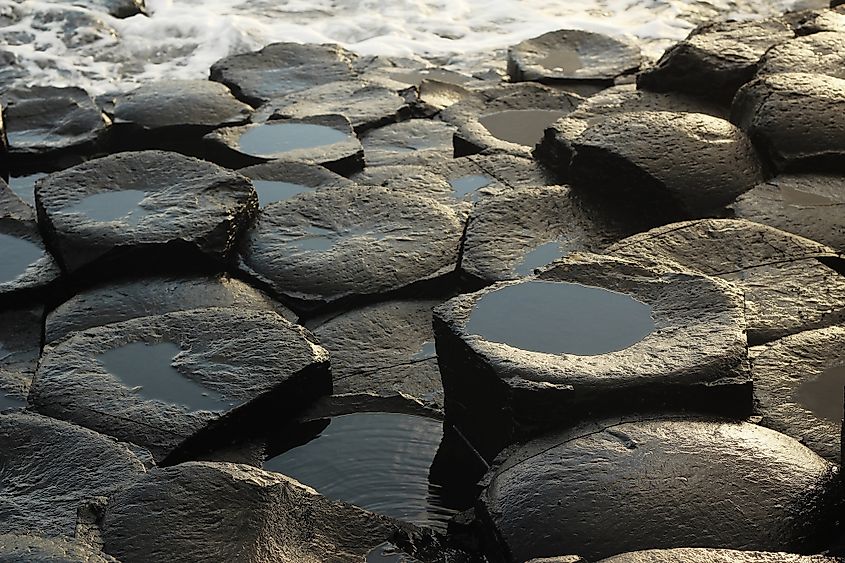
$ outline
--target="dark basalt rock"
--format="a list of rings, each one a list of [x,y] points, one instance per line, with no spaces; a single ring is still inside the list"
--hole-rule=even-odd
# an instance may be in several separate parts
[[[488,549],[492,561],[518,561],[565,552],[576,552],[591,560],[640,549],[688,546],[753,550],[812,552],[820,548],[831,526],[833,511],[841,494],[837,468],[791,438],[762,427],[742,422],[726,422],[692,419],[665,419],[628,422],[606,421],[552,434],[504,452],[485,479],[486,487],[476,506],[494,544]]]
[[[202,136],[219,127],[241,125],[248,122],[253,108],[236,99],[225,85],[206,80],[174,80],[147,84],[115,98],[113,107],[110,111],[114,124],[115,143],[121,148],[136,149],[160,148],[201,156],[200,145]]]
[[[3,106],[6,133],[12,167],[26,166],[33,161],[55,160],[67,153],[83,155],[92,153],[103,140],[109,121],[84,90],[75,87],[63,88],[48,86],[35,86],[27,88],[18,88],[7,90],[0,96],[0,102]]]
[[[604,559],[600,563],[839,563],[842,559],[815,555],[803,555],[779,552],[744,551],[725,549],[695,548],[677,548],[662,550],[656,549],[627,553]]]
[[[81,503],[94,497],[111,495],[146,472],[140,460],[125,446],[95,432],[61,421],[26,412],[0,413],[0,458],[3,468],[0,478],[0,533],[31,533],[47,536],[73,536],[77,525],[77,509]]]
[[[82,4],[101,8],[106,10],[112,16],[118,18],[125,18],[137,15],[148,15],[145,4],[145,0],[84,0]]]
[[[454,209],[461,219],[465,219],[469,212],[472,200],[476,197],[477,191],[493,185],[496,181],[486,176],[478,175],[467,175],[456,181],[450,182],[443,176],[432,170],[430,166],[385,165],[387,166],[368,167],[352,178],[360,185],[380,186],[401,193],[433,198]]]
[[[174,266],[186,261],[228,260],[238,236],[257,210],[257,197],[248,179],[209,163],[174,153],[159,151],[121,153],[91,161],[41,179],[36,186],[36,199],[39,221],[49,245],[67,271],[77,273],[86,267],[92,268],[109,264],[141,269],[146,272],[172,259]],[[113,274],[114,266],[110,266],[109,274]]]
[[[437,363],[431,320],[432,310],[442,300],[416,300],[412,301],[389,301],[353,310],[313,326],[312,330],[331,355],[334,394],[368,394],[382,396],[409,396],[442,409],[443,393]]]
[[[776,341],[757,353],[753,362],[752,376],[754,380],[755,414],[762,417],[760,424],[791,436],[833,463],[840,463],[840,434],[843,409],[843,387],[845,383],[845,352],[842,347],[845,336],[845,327],[839,326],[804,332]]]
[[[246,432],[272,409],[274,416],[289,417],[318,397],[332,392],[327,354],[306,330],[290,323],[274,312],[217,308],[172,313],[124,321],[79,332],[45,351],[30,392],[29,403],[37,411],[85,426],[148,448],[159,462],[181,448],[188,450],[211,443],[223,444],[231,431]],[[138,361],[145,363],[139,371]]]
[[[471,213],[464,238],[461,265],[463,273],[488,283],[516,278],[532,274],[534,270],[576,251],[598,251],[625,236],[621,230],[585,208],[567,186],[537,186],[533,187],[482,191]]]
[[[63,538],[47,538],[30,535],[19,535],[5,534],[0,536],[0,563],[17,563],[24,561],[31,563],[120,563],[116,559],[82,543]]]
[[[369,131],[362,139],[367,166],[381,166],[395,164],[413,164],[416,157],[423,159],[432,158],[452,159],[452,138],[456,128],[449,124],[433,120],[415,119]]]
[[[211,65],[210,79],[227,85],[238,98],[256,107],[272,99],[327,83],[352,79],[354,75],[351,65],[357,56],[337,45],[329,44],[322,45],[289,43],[273,43],[256,52],[228,56]]]
[[[0,358],[0,410],[25,406],[29,389],[41,351],[41,332],[44,307],[39,304],[20,304],[16,307],[4,309],[0,314],[0,350],[3,354]]]
[[[240,169],[239,173],[251,179],[258,195],[261,207],[292,197],[296,194],[322,188],[350,187],[355,183],[319,165],[291,161],[277,160],[261,164],[255,165]]]
[[[463,225],[453,210],[435,200],[371,186],[358,186],[300,194],[294,198],[273,204],[262,210],[256,222],[246,235],[241,250],[241,268],[265,283],[277,293],[296,303],[296,307],[307,310],[349,299],[374,296],[397,291],[420,282],[434,280],[455,270]]]
[[[51,290],[60,279],[60,270],[52,255],[46,250],[37,225],[32,217],[18,217],[11,213],[5,216],[0,216],[0,302],[9,301],[18,301],[23,296],[41,295]]]
[[[0,178],[0,217],[34,221],[35,217],[34,209],[12,190],[6,182]]]
[[[524,41],[508,49],[508,73],[512,81],[567,82],[585,82],[612,85],[614,80],[618,76],[635,72],[639,69],[642,59],[639,47],[605,35],[585,31],[564,29],[550,32]]]
[[[763,151],[778,170],[828,170],[845,171],[845,87],[845,80],[822,74],[782,73],[763,76],[745,85],[737,94],[731,110],[731,120],[746,132],[757,147]]]
[[[645,70],[637,76],[638,88],[662,92],[669,91],[683,92],[727,105],[741,86],[753,77],[759,60],[770,47],[793,38],[794,33],[785,20],[773,18],[763,20],[714,22],[700,26],[693,30],[687,38],[667,50],[654,67]]]
[[[362,561],[367,554],[385,542],[407,543],[412,534],[410,527],[344,503],[328,500],[313,490],[288,477],[247,466],[226,463],[192,462],[162,469],[155,469],[128,489],[112,497],[105,513],[103,524],[104,550],[126,563],[141,562],[272,561],[287,563],[313,562],[338,563]]]
[[[456,297],[434,311],[434,325],[438,356],[446,398],[446,416],[488,461],[506,445],[526,439],[549,428],[575,423],[585,416],[598,413],[629,412],[644,408],[687,408],[745,414],[751,410],[751,389],[746,357],[745,326],[741,294],[726,283],[706,277],[683,274],[659,274],[614,258],[577,254],[556,263],[554,267],[524,281],[498,283],[475,293]]]
[[[842,220],[842,215],[845,210],[845,178],[838,174],[785,174],[763,183],[739,197],[730,207],[735,217],[760,223],[814,240],[829,246],[841,253],[845,253],[845,224]]]
[[[839,323],[845,319],[845,278],[819,260],[836,260],[836,252],[822,244],[766,226],[742,220],[700,220],[667,225],[623,240],[608,248],[609,254],[633,260],[646,260],[650,266],[669,271],[688,271],[721,278],[734,284],[745,292],[745,314],[748,325],[748,343],[754,346],[792,334]]]
[[[636,89],[635,85],[621,85],[609,88],[589,98],[566,116],[545,130],[543,137],[533,153],[535,157],[557,173],[561,179],[568,179],[570,162],[574,152],[571,144],[591,125],[599,122],[608,116],[628,112],[651,111],[663,111],[701,113],[718,117],[726,117],[727,112],[719,106],[686,95],[674,93],[659,93]]]
[[[110,283],[101,284],[76,295],[49,313],[45,323],[45,342],[49,344],[65,338],[72,333],[95,327],[136,318],[153,316],[171,312],[218,307],[231,307],[242,310],[273,311],[290,321],[295,322],[296,316],[289,310],[260,291],[239,280],[221,275],[205,276],[158,276],[135,279],[130,278]]]
[[[745,134],[728,121],[705,114],[666,112],[632,112],[613,115],[591,125],[571,142],[575,153],[570,166],[573,183],[579,190],[607,195],[609,209],[616,205],[624,207],[630,216],[631,205],[641,208],[645,213],[643,220],[659,224],[675,218],[706,215],[725,205],[763,180],[763,173],[753,146]]]
[[[8,185],[11,190],[26,203],[34,209],[35,205],[34,192],[34,185],[37,180],[42,178],[48,174],[45,172],[36,172],[32,173],[24,173],[23,175],[11,176],[8,180]]]
[[[348,175],[364,167],[364,153],[360,142],[356,136],[348,119],[341,115],[321,115],[303,118],[275,119],[266,123],[219,129],[206,135],[210,159],[229,168],[239,168],[268,162],[279,159],[323,166],[339,174]]]
[[[797,38],[774,47],[768,51],[761,59],[758,70],[758,76],[769,74],[784,73],[799,71],[805,73],[824,74],[845,80],[845,33],[839,32],[821,32]]]
[[[495,183],[514,188],[547,185],[552,185],[556,183],[554,175],[533,159],[501,154],[491,155],[473,155],[462,158],[439,162],[428,166],[428,169],[445,177],[453,186],[457,185],[460,191],[468,190],[470,185],[477,185],[476,190],[487,186],[494,187]],[[490,184],[480,185],[484,177],[490,180]],[[473,178],[478,176],[482,178]]]
[[[10,163],[9,165],[8,144],[3,117],[3,108],[4,102],[0,99],[0,180],[8,180],[9,176],[9,171]],[[2,52],[0,52],[0,62],[2,62]]]

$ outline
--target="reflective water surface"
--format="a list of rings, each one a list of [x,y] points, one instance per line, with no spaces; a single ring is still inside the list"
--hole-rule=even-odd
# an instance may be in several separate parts
[[[34,192],[34,185],[37,180],[46,176],[46,173],[36,173],[27,176],[11,177],[10,176],[8,184],[13,192],[26,202],[33,206],[35,205]]]
[[[834,203],[830,198],[796,189],[789,186],[780,186],[779,189],[783,202],[789,204],[797,206],[822,206]]]
[[[259,197],[259,203],[261,207],[265,206],[271,203],[288,199],[300,193],[312,190],[309,186],[300,184],[282,181],[258,180],[251,180]]]
[[[243,153],[255,156],[271,158],[283,153],[295,150],[312,148],[329,145],[345,140],[349,136],[344,132],[327,126],[303,123],[279,123],[275,124],[265,124],[250,128],[240,137],[239,142],[240,149]]]
[[[417,560],[403,553],[395,546],[389,542],[385,542],[373,548],[370,552],[366,554],[365,563],[419,563]]]
[[[458,197],[463,197],[479,189],[490,185],[493,181],[493,179],[484,175],[467,175],[449,181],[450,184]]]
[[[0,234],[0,283],[8,282],[16,279],[24,273],[28,267],[38,260],[44,255],[45,251],[36,244],[28,240],[5,234]]]
[[[566,114],[560,111],[527,109],[529,110],[511,110],[499,112],[480,117],[479,122],[495,137],[501,140],[526,146],[533,147],[541,140],[544,130]]]
[[[140,207],[140,203],[148,196],[147,191],[133,190],[122,190],[101,192],[87,196],[77,203],[62,209],[61,211],[80,213],[94,221],[106,222],[119,221],[134,226],[138,224],[142,218],[149,214],[148,210]]]
[[[569,73],[584,67],[581,58],[575,50],[569,47],[563,47],[551,50],[545,57],[537,63],[545,68],[560,72],[565,72]]]
[[[564,252],[558,241],[553,241],[544,243],[525,254],[522,261],[513,270],[520,275],[530,275],[537,269],[547,265],[563,256]]]
[[[531,281],[500,288],[481,297],[471,313],[466,329],[468,333],[480,336],[488,341],[506,344],[519,349],[554,354],[595,355],[622,350],[642,340],[654,330],[651,307],[625,294],[601,288],[566,282]]]
[[[817,416],[839,424],[843,417],[845,398],[845,365],[830,367],[815,379],[804,381],[796,391],[796,398],[799,403]]]

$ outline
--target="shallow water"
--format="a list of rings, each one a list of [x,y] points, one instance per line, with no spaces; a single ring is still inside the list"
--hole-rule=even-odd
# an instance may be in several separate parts
[[[487,176],[481,175],[468,175],[448,181],[458,197],[463,197],[477,190],[489,185],[493,182],[493,179]]]
[[[271,203],[288,199],[300,193],[312,190],[312,188],[302,184],[280,181],[258,180],[251,180],[258,194],[260,207],[263,207]]]
[[[0,284],[14,280],[24,273],[29,266],[41,258],[44,254],[44,250],[37,245],[27,240],[6,234],[0,234]]]
[[[33,206],[35,205],[34,190],[34,185],[37,180],[46,176],[46,173],[36,173],[31,175],[16,177],[10,177],[8,185],[14,193],[26,202]]]
[[[542,138],[544,130],[560,118],[566,115],[564,112],[548,110],[509,110],[486,115],[479,118],[479,122],[495,137],[501,140],[530,147],[536,145]]]
[[[26,406],[26,401],[7,395],[0,390],[0,411],[10,409],[21,408]]]
[[[97,357],[108,372],[116,377],[126,386],[134,390],[139,396],[149,400],[158,400],[187,407],[192,410],[224,411],[233,406],[218,393],[186,377],[173,367],[172,361],[182,350],[178,345],[168,342],[154,343],[136,342],[105,352]]]
[[[397,547],[387,542],[373,548],[367,555],[366,553],[365,563],[414,563],[418,560],[416,560],[400,552]]]
[[[466,329],[467,333],[480,336],[488,341],[506,344],[519,349],[553,354],[596,355],[622,350],[635,344],[650,334],[655,327],[650,306],[624,294],[601,288],[563,282],[529,281],[523,283],[507,286],[484,295],[476,304],[469,318]]]
[[[514,269],[516,273],[523,276],[532,274],[534,270],[547,265],[563,256],[564,252],[559,242],[553,241],[544,243],[535,248],[526,254],[523,259]]]
[[[563,48],[550,51],[543,59],[537,63],[546,68],[559,72],[565,72],[569,73],[584,67],[583,63],[579,55],[574,49],[568,48]]]
[[[261,157],[272,158],[279,154],[301,149],[307,149],[330,145],[345,140],[349,135],[332,127],[302,123],[280,123],[278,124],[266,124],[248,129],[239,139],[239,146],[241,151],[246,154]]]
[[[837,424],[841,422],[845,411],[845,365],[830,367],[816,378],[802,383],[796,391],[796,398],[799,403],[819,417],[829,420]]]
[[[780,186],[779,190],[784,203],[796,206],[823,206],[832,204],[833,202],[830,198],[816,194],[811,193],[786,186]]]
[[[422,417],[392,413],[358,413],[334,417],[322,433],[312,441],[267,460],[264,465],[265,469],[282,473],[312,487],[329,498],[345,501],[366,509],[402,520],[443,530],[454,511],[443,506],[438,497],[439,488],[429,483],[428,476],[429,469],[442,437],[442,422]]]
[[[135,226],[150,212],[139,205],[147,197],[148,193],[140,190],[119,190],[117,191],[109,191],[93,194],[84,198],[76,204],[60,209],[64,212],[81,213],[91,220],[101,222],[110,222],[117,221]]]

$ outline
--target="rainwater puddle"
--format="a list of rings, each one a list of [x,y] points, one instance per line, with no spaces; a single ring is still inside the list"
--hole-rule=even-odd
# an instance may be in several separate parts
[[[310,187],[302,184],[280,181],[258,180],[252,180],[253,184],[259,197],[259,203],[262,208],[271,203],[286,200],[300,193],[313,190]]]
[[[511,110],[499,112],[480,117],[479,122],[495,137],[501,140],[525,146],[534,147],[541,139],[545,130],[566,114],[563,112],[551,110],[530,110]]]
[[[44,254],[44,250],[36,244],[28,240],[5,234],[0,234],[0,283],[10,282],[16,279],[24,273],[29,266],[41,258]]]
[[[260,157],[273,158],[280,154],[301,149],[306,149],[330,145],[344,140],[349,137],[345,132],[326,126],[303,123],[280,123],[276,124],[265,124],[250,128],[240,137],[239,142],[240,150],[246,154]]]
[[[514,271],[521,276],[530,275],[537,269],[547,265],[563,256],[564,252],[560,245],[560,242],[554,241],[542,244],[529,252],[524,256],[522,261],[515,267]]]
[[[63,208],[62,212],[70,212],[79,213],[94,221],[103,222],[119,221],[134,226],[150,213],[139,205],[148,196],[147,192],[139,190],[119,190],[102,192],[90,195],[73,205]]]
[[[845,394],[845,365],[830,367],[815,379],[803,382],[796,391],[796,398],[799,403],[817,416],[839,424],[843,417]]]

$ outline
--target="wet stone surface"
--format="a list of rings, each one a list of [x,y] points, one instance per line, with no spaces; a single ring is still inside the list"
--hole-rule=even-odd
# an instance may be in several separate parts
[[[240,169],[239,173],[251,179],[259,198],[260,207],[290,198],[298,194],[320,188],[350,187],[355,183],[319,165],[309,164],[299,162],[279,160]]]
[[[33,533],[45,536],[73,536],[77,523],[77,508],[81,503],[94,497],[110,495],[142,475],[145,469],[140,460],[123,445],[95,432],[64,422],[35,414],[21,412],[0,414],[0,459],[3,469],[0,479],[0,501],[3,517],[0,521],[0,533]]]
[[[446,416],[488,460],[509,443],[525,439],[555,425],[574,423],[583,412],[629,412],[634,409],[669,405],[710,411],[726,409],[737,414],[750,411],[751,401],[741,297],[734,288],[710,278],[669,274],[663,276],[625,262],[595,255],[573,255],[538,276],[517,282],[501,282],[475,293],[458,296],[435,310],[434,321],[438,357],[446,396]]]
[[[19,561],[26,561],[30,563],[119,563],[117,560],[88,545],[68,539],[60,538],[48,538],[32,535],[24,535],[2,534],[0,538],[0,560],[4,563],[13,563]]]
[[[496,533],[499,560],[517,561],[575,551],[592,560],[645,548],[671,548],[689,545],[756,550],[813,552],[829,532],[838,478],[837,468],[788,436],[752,424],[691,419],[626,421],[606,421],[548,435],[505,452],[484,480],[486,486],[476,508],[491,534]]]
[[[46,173],[35,173],[26,175],[10,177],[8,184],[12,191],[24,201],[33,207],[35,206],[34,191],[34,185],[36,181],[46,176]]]
[[[468,213],[472,202],[476,199],[479,189],[495,183],[492,178],[485,176],[460,176],[451,181],[430,166],[398,165],[386,165],[366,168],[352,178],[360,185],[380,186],[395,192],[432,198],[455,210],[462,220]],[[475,189],[475,185],[481,186]]]
[[[231,254],[235,239],[257,210],[257,197],[247,178],[208,163],[162,150],[122,153],[95,160],[49,176],[40,180],[36,188],[39,221],[65,270],[76,272],[87,266],[97,267],[97,263],[125,263],[127,267],[150,266],[166,258],[180,261],[227,260]],[[145,259],[144,253],[155,255]]]
[[[845,80],[845,33],[839,32],[821,32],[794,39],[773,47],[762,58],[757,72],[758,76],[778,73],[799,71],[809,73],[824,74]]]
[[[749,344],[756,345],[799,332],[841,323],[845,315],[845,278],[820,260],[835,259],[836,251],[819,243],[766,226],[742,220],[702,220],[672,224],[625,239],[606,249],[609,254],[633,260],[642,260],[665,271],[684,271],[719,277],[734,284],[744,292]]]
[[[296,410],[331,391],[327,353],[312,341],[313,336],[271,311],[253,311],[230,308],[213,308],[137,318],[79,332],[45,351],[29,396],[30,406],[40,412],[70,421],[148,448],[158,460],[163,460],[192,437],[195,443],[224,442],[228,432],[247,432],[271,405],[278,417],[293,416]]]
[[[6,308],[0,311],[0,410],[11,408],[21,408],[25,406],[30,385],[40,354],[40,348],[42,321],[44,314],[44,306],[39,304],[18,305],[13,308]]]
[[[47,251],[41,238],[35,221],[30,218],[19,219],[14,217],[0,217],[0,301],[16,300],[22,295],[44,294],[57,284],[60,274],[59,268],[51,254]]]
[[[414,164],[413,158],[423,158],[440,157],[444,159],[451,159],[453,151],[452,144],[452,137],[455,130],[454,126],[437,121],[416,119],[390,125],[370,131],[362,138],[366,161],[368,166],[380,166],[392,164]]]

